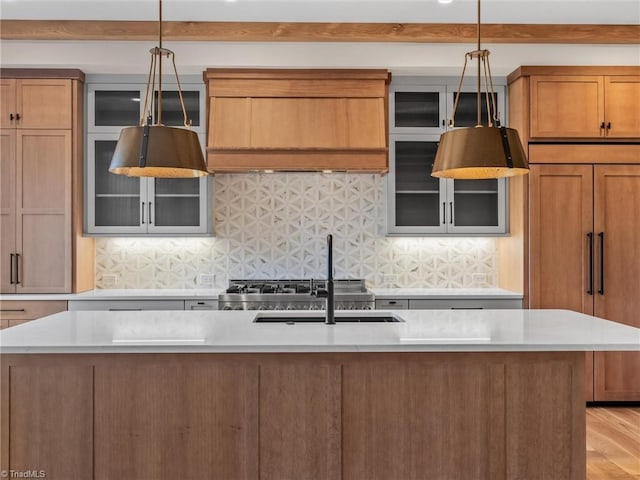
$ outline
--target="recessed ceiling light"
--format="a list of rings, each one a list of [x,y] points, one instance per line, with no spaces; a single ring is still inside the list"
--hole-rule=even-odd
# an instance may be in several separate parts
[[[438,0],[438,3],[445,4],[453,3],[451,2],[454,0]]]

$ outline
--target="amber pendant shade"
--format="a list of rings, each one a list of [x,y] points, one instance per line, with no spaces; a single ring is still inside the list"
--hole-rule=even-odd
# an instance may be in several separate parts
[[[146,150],[146,157],[143,147],[143,138],[145,127],[141,126],[122,128],[113,156],[109,171],[116,174],[145,177],[190,178],[208,175],[197,134],[189,129],[163,126],[149,126]]]
[[[529,170],[527,159],[516,130],[509,128],[504,128],[479,126],[453,130],[442,134],[435,159],[432,176],[442,178],[465,179],[483,179],[509,177],[527,174]]]

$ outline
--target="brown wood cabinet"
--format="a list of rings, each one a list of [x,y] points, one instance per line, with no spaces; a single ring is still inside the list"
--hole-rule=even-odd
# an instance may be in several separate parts
[[[74,115],[72,107],[72,82],[63,78],[7,78],[3,77],[0,81],[0,128],[47,129],[72,129]],[[20,70],[18,74],[26,74],[24,70]]]
[[[67,310],[67,301],[31,301],[9,300],[2,300],[0,303],[0,328],[5,328],[13,326],[43,317]]]
[[[492,480],[517,478],[583,480],[586,474],[585,411],[582,398],[583,356],[578,352],[523,352],[462,353],[116,354],[2,355],[0,367],[2,383],[0,469],[26,470],[36,465],[54,480],[100,480],[180,478],[259,479],[268,480],[405,480],[470,478]]]
[[[256,170],[290,170],[310,171],[333,170],[384,172],[388,171],[387,144],[387,107],[389,72],[382,70],[281,70],[209,69],[204,73],[208,91],[208,170],[215,172],[236,172]]]
[[[529,118],[531,139],[561,139],[565,138],[582,139],[621,139],[640,138],[640,68],[636,67],[521,67],[509,76],[510,83],[519,78],[527,78],[529,85]]]
[[[82,185],[83,144],[82,137],[83,73],[76,70],[62,71],[3,69],[1,86],[3,103],[1,136],[0,181],[2,188],[0,200],[0,219],[2,230],[0,237],[0,293],[62,293],[91,289],[94,284],[93,240],[82,236],[82,214],[83,208]],[[55,74],[58,78],[46,78]]]
[[[549,158],[544,155],[554,147],[546,146],[539,149],[531,145],[530,215],[530,307],[535,308],[566,308],[638,327],[640,323],[637,313],[640,308],[640,237],[640,165],[534,164]],[[618,400],[640,400],[640,354],[625,352],[604,352],[595,354],[595,364],[589,362],[592,354],[588,354],[587,371],[587,399],[599,401]],[[586,151],[590,146],[580,146]]]
[[[523,292],[525,308],[566,308],[638,326],[637,314],[629,313],[640,308],[640,275],[638,225],[638,195],[628,188],[640,188],[636,173],[640,166],[640,66],[602,67],[522,66],[509,75],[509,123],[518,130],[529,153],[531,172],[528,179],[512,181],[510,185],[510,237],[499,241],[497,254],[523,266],[522,276],[515,276],[505,269],[500,271],[499,286]],[[640,400],[640,354],[623,353],[587,353],[586,396],[587,401]],[[590,143],[567,142],[573,140],[589,139]],[[605,283],[604,293],[599,292],[602,278]],[[604,251],[604,269],[599,265]],[[604,232],[604,247],[599,235]]]

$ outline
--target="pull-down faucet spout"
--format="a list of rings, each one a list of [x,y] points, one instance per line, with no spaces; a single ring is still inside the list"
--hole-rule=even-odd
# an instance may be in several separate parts
[[[332,234],[327,234],[327,269],[326,292],[325,324],[330,325],[335,325],[335,314],[334,291],[333,266]]]

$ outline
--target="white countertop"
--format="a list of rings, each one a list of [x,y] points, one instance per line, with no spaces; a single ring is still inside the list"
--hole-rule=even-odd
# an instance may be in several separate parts
[[[374,288],[369,290],[374,294],[376,299],[455,299],[459,300],[468,299],[523,299],[522,294],[498,288]]]
[[[389,313],[403,319],[404,323],[344,323],[331,326],[320,323],[287,324],[253,323],[254,318],[261,312],[241,311],[169,311],[113,312],[101,311],[63,312],[0,331],[0,353],[181,353],[209,352],[213,353],[250,352],[421,352],[538,351],[627,350],[640,351],[640,329],[565,310],[412,310],[398,311],[338,312],[337,315],[359,315]],[[294,316],[306,313],[305,312],[276,312],[282,316]]]
[[[203,299],[213,299],[217,300],[218,295],[225,290],[217,287],[207,289],[97,289],[79,293],[57,294],[4,294],[0,295],[0,301],[5,301],[14,300],[18,301],[41,300],[65,300],[69,301],[76,300],[143,300],[147,299],[160,300]]]
[[[218,288],[208,289],[98,289],[80,293],[58,294],[0,294],[0,301],[15,300],[19,301],[42,300],[140,300],[151,299],[155,300],[162,299],[170,300],[191,299],[215,299],[226,289]],[[396,299],[400,298],[419,299],[522,299],[524,295],[499,288],[374,288],[368,290],[375,295],[376,299]]]

